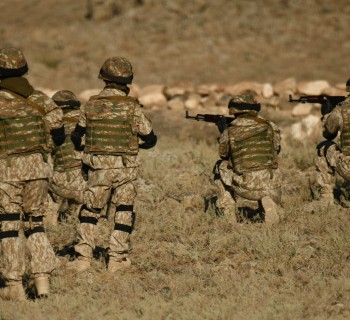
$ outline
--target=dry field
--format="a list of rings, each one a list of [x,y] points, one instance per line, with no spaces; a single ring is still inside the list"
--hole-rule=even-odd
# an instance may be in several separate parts
[[[105,269],[104,250],[111,225],[105,221],[100,221],[99,246],[92,269],[77,275],[64,267],[71,257],[75,234],[76,217],[70,217],[68,221],[48,231],[62,265],[52,276],[52,295],[46,300],[25,302],[20,304],[0,301],[0,319],[223,319],[350,319],[350,239],[347,194],[341,180],[337,185],[339,203],[329,209],[310,210],[311,200],[318,197],[315,186],[313,161],[315,146],[320,137],[314,137],[304,145],[291,139],[288,134],[288,127],[295,120],[284,114],[265,110],[264,114],[281,125],[284,136],[280,165],[284,174],[282,219],[278,225],[270,228],[259,222],[244,219],[234,230],[225,216],[217,216],[210,203],[214,195],[211,171],[217,158],[216,131],[213,125],[184,120],[180,115],[155,112],[149,115],[154,119],[155,129],[159,135],[159,143],[155,149],[141,154],[143,162],[139,183],[139,192],[136,205],[137,218],[136,229],[132,235],[132,269],[112,276]]]
[[[333,208],[316,209],[312,201],[319,195],[314,180],[315,146],[322,138],[315,135],[303,143],[292,140],[289,134],[291,124],[297,120],[290,117],[290,109],[278,111],[264,110],[266,115],[280,125],[284,134],[280,163],[284,175],[282,216],[279,224],[270,229],[258,221],[244,219],[234,230],[225,216],[217,216],[212,206],[215,193],[211,171],[217,159],[217,131],[214,125],[185,121],[182,114],[167,110],[148,111],[160,140],[155,149],[141,152],[142,164],[136,208],[137,218],[136,229],[132,235],[132,269],[112,276],[105,269],[105,250],[111,225],[106,221],[100,221],[99,246],[92,269],[78,275],[66,269],[65,265],[72,257],[77,217],[72,218],[47,232],[62,263],[51,278],[52,295],[46,300],[17,303],[0,301],[0,320],[43,319],[257,319],[350,319],[350,225],[347,188],[341,180],[337,180],[337,203]],[[328,79],[332,84],[344,83],[349,76],[349,27],[350,7],[347,0],[266,0],[262,1],[242,0],[144,0],[142,5],[130,0],[93,0],[98,6],[98,15],[90,20],[85,19],[87,0],[1,0],[0,46],[16,46],[23,49],[29,64],[29,79],[33,85],[57,90],[68,89],[78,93],[84,90],[102,86],[96,75],[105,58],[114,55],[124,55],[134,64],[136,85],[157,84],[174,85],[178,83],[201,84],[212,83],[233,84],[246,80],[275,83],[288,77],[304,80]],[[103,8],[103,3],[115,3],[113,10]]]

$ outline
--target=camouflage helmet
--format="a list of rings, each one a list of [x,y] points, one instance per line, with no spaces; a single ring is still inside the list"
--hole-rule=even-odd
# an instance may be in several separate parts
[[[121,57],[113,57],[106,60],[100,69],[99,78],[107,81],[114,82],[120,84],[130,84],[133,79],[133,75],[132,66],[130,62],[126,59]]]
[[[261,107],[257,100],[257,96],[255,92],[251,91],[246,91],[242,93],[234,96],[230,99],[228,106],[230,115],[231,114],[249,112],[259,112]]]
[[[24,75],[28,71],[28,67],[27,63],[23,54],[19,49],[15,48],[2,48],[0,51],[0,78],[16,77]]]
[[[348,79],[346,83],[346,91],[349,92],[350,92],[350,79]]]
[[[80,107],[80,102],[74,93],[68,90],[62,90],[57,92],[52,96],[52,98],[57,106],[63,107]]]

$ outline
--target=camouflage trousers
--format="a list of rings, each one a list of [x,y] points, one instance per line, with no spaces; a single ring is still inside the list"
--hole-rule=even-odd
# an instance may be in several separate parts
[[[317,169],[316,180],[317,184],[319,185],[321,190],[321,194],[329,194],[333,193],[333,188],[335,184],[335,173],[338,173],[341,177],[347,181],[350,181],[350,156],[345,156],[339,149],[336,144],[332,141],[324,141],[317,146],[318,152],[318,156],[316,160],[316,171]]]
[[[47,210],[47,216],[51,217],[50,221],[55,221],[59,213],[66,215],[71,215],[78,214],[80,207],[84,200],[84,191],[86,186],[86,182],[83,178],[81,168],[71,170],[64,172],[54,171],[53,177],[50,178],[49,191],[46,202]]]
[[[135,217],[133,208],[136,191],[134,183],[137,176],[138,168],[122,168],[120,169],[102,169],[89,171],[88,181],[86,190],[84,194],[84,204],[81,209],[79,217],[80,221],[78,228],[78,238],[79,242],[75,247],[76,252],[85,257],[91,258],[95,247],[95,238],[97,230],[97,222],[101,214],[102,209],[109,203],[112,208],[115,208],[114,215],[114,229],[110,236],[108,253],[110,258],[119,261],[125,259],[128,255],[130,248],[130,235],[132,231]]]
[[[281,200],[281,189],[282,177],[281,173],[278,169],[272,170],[264,170],[254,171],[240,175],[234,172],[229,166],[228,161],[223,160],[219,160],[216,164],[213,171],[214,175],[214,182],[216,187],[217,197],[216,205],[219,211],[226,215],[234,215],[237,207],[246,206],[254,208],[263,197],[270,196],[275,203],[279,204]]]
[[[3,268],[2,274],[7,283],[14,281],[21,281],[25,272],[25,243],[31,257],[30,266],[31,272],[34,276],[38,275],[51,273],[60,262],[56,257],[43,227],[44,203],[48,188],[48,182],[45,178],[36,180],[21,182],[0,182],[0,235],[2,240]],[[24,232],[24,238],[19,232],[22,228]]]

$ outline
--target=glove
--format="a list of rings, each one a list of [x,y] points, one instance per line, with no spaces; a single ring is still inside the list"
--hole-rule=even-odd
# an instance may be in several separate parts
[[[226,119],[223,117],[221,117],[216,123],[216,125],[220,133],[223,133],[224,129],[225,130],[227,123],[226,124]]]

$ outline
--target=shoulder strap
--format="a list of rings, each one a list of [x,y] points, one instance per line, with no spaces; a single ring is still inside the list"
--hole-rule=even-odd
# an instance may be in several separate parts
[[[30,106],[34,108],[43,116],[47,115],[46,114],[46,111],[44,107],[28,99],[27,99],[20,95],[11,91],[6,89],[2,89],[2,90],[7,92],[11,94],[15,97],[25,102],[30,105]]]
[[[103,96],[95,95],[90,97],[89,101],[100,100],[109,100],[121,102],[136,102],[136,99],[129,96]]]

